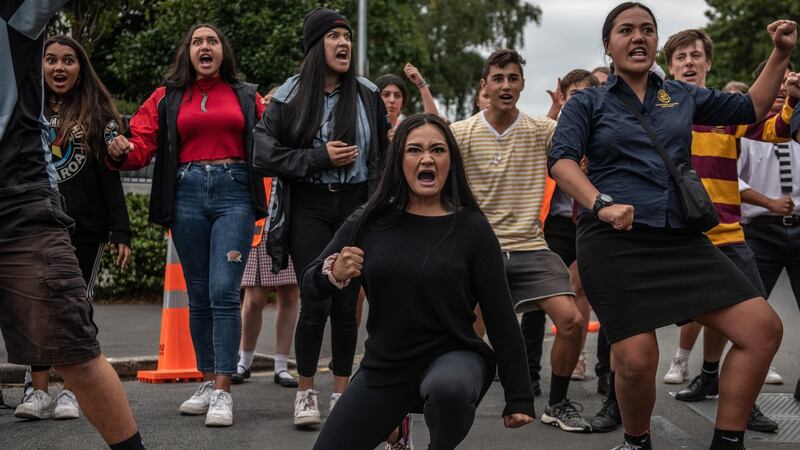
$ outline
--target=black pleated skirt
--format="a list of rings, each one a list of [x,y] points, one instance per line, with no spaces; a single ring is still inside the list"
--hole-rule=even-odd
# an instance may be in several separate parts
[[[577,223],[577,260],[583,287],[608,339],[611,343],[671,324],[681,325],[700,315],[760,296],[757,290],[734,263],[709,241],[704,234],[695,231],[651,227],[635,223],[632,231],[619,231],[589,214],[583,214]]]

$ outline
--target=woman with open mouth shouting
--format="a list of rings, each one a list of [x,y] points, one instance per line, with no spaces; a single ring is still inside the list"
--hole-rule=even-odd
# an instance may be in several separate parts
[[[291,77],[276,91],[268,111],[255,128],[254,165],[262,176],[277,177],[270,215],[267,249],[273,260],[273,271],[286,268],[290,254],[299,279],[302,271],[328,243],[335,232],[352,212],[367,199],[367,194],[378,181],[389,128],[384,105],[374,84],[363,78],[356,77],[352,61],[352,30],[346,18],[331,9],[317,8],[305,16],[303,30],[304,58],[298,75]],[[331,409],[347,386],[352,369],[357,337],[356,306],[359,284],[355,282],[330,297],[310,299],[301,298],[301,309],[295,339],[299,384],[295,401],[294,424],[300,426],[320,424],[320,415],[314,381],[327,317],[331,318],[334,386],[330,404]]]
[[[409,412],[423,412],[430,432],[430,449],[443,450],[455,448],[468,435],[481,399],[493,381],[496,366],[505,392],[504,425],[513,429],[533,421],[534,405],[523,341],[512,304],[499,243],[471,192],[456,141],[446,122],[435,114],[414,114],[400,124],[386,158],[385,172],[377,189],[365,206],[356,211],[337,232],[331,242],[303,272],[300,292],[305,301],[317,301],[340,291],[361,280],[370,303],[364,359],[352,382],[329,417],[316,442],[314,449],[371,449],[381,442]],[[494,351],[473,329],[474,309],[479,303]]]
[[[123,170],[136,169],[148,165],[155,154],[155,169],[150,205],[150,221],[170,228],[176,249],[182,263],[189,299],[190,329],[199,371],[204,373],[204,381],[192,397],[180,406],[181,414],[206,415],[205,424],[209,426],[229,426],[233,424],[232,401],[230,393],[231,376],[237,372],[237,353],[241,336],[240,285],[250,250],[254,221],[266,214],[264,187],[249,163],[252,146],[252,128],[265,109],[254,85],[240,81],[233,52],[224,34],[212,24],[196,24],[187,32],[178,48],[172,68],[166,77],[166,86],[160,87],[146,100],[130,123],[130,139],[119,135],[109,147],[109,166]]]
[[[658,28],[652,11],[638,2],[624,2],[609,12],[602,29],[602,42],[614,65],[604,88],[579,91],[563,107],[554,137],[547,167],[561,189],[583,206],[577,224],[577,259],[583,286],[609,342],[615,368],[616,392],[625,433],[621,449],[651,450],[650,421],[656,397],[655,380],[659,352],[655,330],[666,325],[695,321],[724,335],[733,344],[720,371],[718,408],[711,450],[744,449],[744,432],[752,407],[783,336],[780,318],[740,269],[702,233],[714,227],[716,220],[692,221],[692,209],[686,207],[694,196],[681,187],[696,180],[700,193],[705,193],[691,166],[692,125],[733,125],[754,123],[768,112],[780,86],[797,38],[796,23],[783,19],[766,27],[775,46],[766,67],[746,95],[725,93],[674,80],[664,81],[650,70],[657,54]],[[583,154],[588,158],[588,175],[578,166]]]

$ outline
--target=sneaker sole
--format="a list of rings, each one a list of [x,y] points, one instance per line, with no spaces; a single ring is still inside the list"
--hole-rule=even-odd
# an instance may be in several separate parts
[[[779,428],[778,426],[762,427],[756,426],[752,426],[748,423],[746,427],[747,429],[748,430],[767,433],[775,433],[777,432]]]
[[[54,413],[52,418],[55,420],[66,420],[77,419],[81,416],[80,415],[79,413]]]
[[[205,422],[205,426],[208,427],[228,427],[233,425],[233,421],[231,418],[230,420],[226,419],[218,418],[220,419],[214,419],[209,421],[208,418]]]
[[[41,420],[48,419],[52,418],[52,413],[48,414],[40,415],[30,412],[26,411],[22,411],[20,412],[15,412],[14,417],[23,419],[36,420]]]
[[[715,394],[713,395],[706,395],[705,397],[699,398],[690,398],[692,399],[679,398],[676,394],[675,398],[676,400],[689,403],[707,400],[716,399],[719,397],[719,394]]]
[[[664,377],[664,378],[663,382],[666,384],[681,384],[685,382],[687,380],[686,379],[670,378]]]
[[[202,408],[198,408],[191,406],[186,406],[182,405],[179,409],[182,415],[198,415],[207,414],[208,410],[208,407]]]
[[[764,384],[775,385],[783,385],[784,383],[785,382],[781,379],[782,380],[765,380]]]
[[[293,422],[295,426],[309,426],[318,425],[322,422],[319,416],[310,416],[308,417],[303,417],[299,418],[295,417]]]
[[[543,414],[541,418],[542,423],[554,426],[559,428],[564,431],[570,432],[585,433],[591,433],[591,426],[589,429],[572,427],[568,426],[557,418],[546,415],[548,414]]]

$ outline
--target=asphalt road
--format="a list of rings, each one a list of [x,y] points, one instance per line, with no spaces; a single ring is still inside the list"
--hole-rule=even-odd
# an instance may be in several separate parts
[[[155,449],[218,449],[222,448],[309,449],[314,443],[318,430],[296,430],[291,423],[294,390],[279,387],[273,383],[271,374],[257,374],[244,385],[234,387],[235,426],[225,429],[211,429],[203,426],[203,417],[182,417],[177,410],[180,403],[191,395],[196,385],[185,384],[151,385],[128,382],[124,383],[147,447]],[[609,449],[622,442],[622,433],[580,435],[566,433],[538,422],[516,430],[507,430],[501,425],[502,390],[496,382],[479,407],[473,428],[460,449]],[[653,416],[653,442],[658,449],[708,449],[713,429],[712,423],[668,395],[677,388],[659,383],[677,346],[678,328],[666,327],[658,332],[661,349],[657,402]],[[50,421],[30,422],[15,419],[9,409],[0,411],[0,449],[95,449],[107,448],[85,419],[65,422]],[[783,344],[774,364],[787,381],[783,386],[765,386],[765,393],[791,393],[800,374],[800,314],[784,275],[770,300],[781,316],[785,327]],[[117,350],[126,348],[122,339],[106,347],[102,330],[113,330],[118,327],[145,327],[141,324],[131,325],[133,312],[157,316],[157,310],[131,306],[99,308],[98,322],[101,328],[101,341],[111,356],[121,356]],[[585,415],[592,415],[599,407],[602,399],[595,392],[596,381],[591,370],[587,380],[572,383],[569,397],[585,406]],[[798,449],[800,444],[764,442],[769,436],[749,431],[746,445],[750,449]],[[417,450],[427,446],[427,431],[422,416],[415,416],[413,433]],[[330,372],[322,372],[318,378],[322,408],[326,412],[331,386]],[[268,311],[259,351],[271,353],[272,313]],[[158,337],[142,336],[143,329],[123,333],[129,339],[138,339],[131,347],[141,346],[144,352]],[[3,389],[7,403],[15,405],[21,396],[21,388]],[[690,363],[693,374],[698,371],[701,363],[701,345],[697,346]],[[587,345],[589,352],[589,367],[593,366],[596,335],[590,335]],[[541,414],[546,400],[545,396],[537,398],[537,412]],[[545,358],[543,374],[549,373],[549,363]],[[545,351],[546,356],[553,339],[548,338]],[[61,386],[53,385],[50,392],[57,393]],[[549,387],[545,376],[544,390],[546,397]],[[327,345],[322,355],[330,355]],[[106,331],[108,337],[117,332]]]

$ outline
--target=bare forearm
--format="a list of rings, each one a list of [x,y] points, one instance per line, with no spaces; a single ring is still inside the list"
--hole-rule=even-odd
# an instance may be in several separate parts
[[[557,104],[558,103],[552,102],[549,110],[546,115],[548,117],[554,120],[558,120],[558,116],[560,112],[561,108],[561,105]]]
[[[424,112],[439,115],[438,109],[436,105],[432,94],[428,85],[427,84],[420,88],[419,90],[421,98],[423,102]]]
[[[577,163],[570,159],[561,159],[552,166],[550,171],[552,176],[556,181],[560,189],[566,193],[585,207],[590,209],[593,207],[595,200],[600,193],[591,183],[583,171]]]
[[[743,203],[751,204],[754,205],[769,209],[771,209],[771,205],[772,199],[751,188],[741,192],[741,199]]]
[[[776,97],[782,83],[788,64],[791,52],[783,52],[777,49],[773,49],[766,65],[760,75],[753,84],[749,91],[756,113],[758,121],[765,116],[769,111]]]

